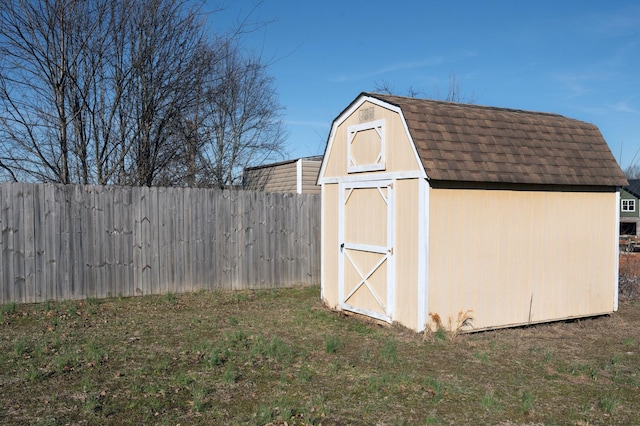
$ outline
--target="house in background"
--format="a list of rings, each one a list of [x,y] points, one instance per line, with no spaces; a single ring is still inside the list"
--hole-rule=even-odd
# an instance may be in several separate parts
[[[245,168],[243,171],[243,189],[256,190],[268,192],[311,193],[320,194],[320,188],[316,183],[323,156],[311,156],[269,164],[258,166]]]
[[[628,184],[600,131],[594,125],[554,114],[478,106],[376,94],[362,93],[334,120],[317,182],[322,186],[321,297],[328,307],[359,313],[388,322],[397,322],[417,331],[434,326],[433,315],[455,328],[458,317],[470,311],[475,330],[487,329],[606,314],[618,309],[618,235],[620,215],[620,188]]]
[[[625,235],[637,237],[639,236],[638,232],[640,229],[640,207],[639,203],[640,197],[640,179],[629,179],[629,185],[624,187],[621,192],[620,209],[620,235]]]

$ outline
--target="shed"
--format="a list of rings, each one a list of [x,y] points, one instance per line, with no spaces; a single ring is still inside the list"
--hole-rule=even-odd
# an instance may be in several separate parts
[[[558,115],[367,93],[360,94],[333,122],[318,179],[322,189],[322,259],[321,298],[329,307],[359,313],[388,322],[397,322],[418,332],[432,325],[429,314],[438,314],[446,327],[450,319],[454,326],[459,313],[471,311],[473,329],[479,330],[606,314],[617,310],[618,252],[620,188],[628,183],[597,126]]]
[[[263,165],[245,168],[243,171],[243,188],[246,189],[270,192],[309,193],[320,194],[320,187],[316,183],[323,156],[310,156]]]

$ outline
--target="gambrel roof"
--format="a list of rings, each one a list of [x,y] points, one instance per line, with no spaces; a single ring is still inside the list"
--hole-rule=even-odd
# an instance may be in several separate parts
[[[621,187],[627,185],[627,181],[599,130],[595,125],[555,114],[438,101],[369,93],[362,93],[358,98],[365,96],[377,99],[400,108],[405,119],[409,132],[429,180],[518,184],[572,185],[587,186],[608,186]]]

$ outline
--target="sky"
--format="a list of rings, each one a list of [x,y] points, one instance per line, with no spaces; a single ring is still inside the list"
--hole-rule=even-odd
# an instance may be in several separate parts
[[[268,73],[273,77],[280,104],[284,107],[284,121],[288,134],[285,159],[323,154],[333,120],[360,94],[385,85],[398,95],[407,95],[411,89],[426,97],[445,96],[451,74],[462,88],[462,95],[480,105],[554,113],[595,124],[600,130],[622,168],[640,164],[640,1],[545,0],[527,1],[514,0],[436,1],[323,0],[319,1],[294,0],[226,1],[224,11],[210,14],[208,24],[212,31],[246,17],[251,22],[266,22],[264,26],[241,37],[243,47],[259,55],[269,64]],[[208,0],[204,8],[214,8],[214,2]]]

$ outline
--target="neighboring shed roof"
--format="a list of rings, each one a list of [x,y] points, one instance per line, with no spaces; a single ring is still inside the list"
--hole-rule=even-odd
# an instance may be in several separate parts
[[[629,179],[628,181],[628,185],[624,187],[625,190],[632,195],[637,198],[640,198],[640,179]]]
[[[595,125],[553,114],[420,99],[363,92],[362,96],[369,96],[399,107],[402,111],[418,154],[429,179],[452,181],[530,184],[617,186],[627,186],[627,181],[599,130]]]
[[[314,156],[303,157],[292,159],[290,159],[278,162],[259,165],[258,166],[246,167],[245,170],[255,170],[264,168],[268,168],[287,164],[294,163],[300,160],[307,161],[322,161],[323,157],[322,155],[316,155]]]

